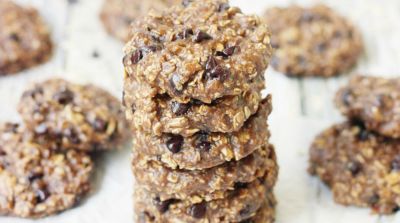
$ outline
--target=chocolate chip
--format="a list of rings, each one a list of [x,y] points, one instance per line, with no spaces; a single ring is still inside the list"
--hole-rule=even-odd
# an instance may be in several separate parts
[[[172,102],[171,107],[172,112],[176,115],[179,116],[186,114],[190,107],[191,107],[190,103],[182,104],[184,103],[174,102],[176,101]]]
[[[28,181],[32,183],[34,181],[39,180],[37,179],[42,179],[44,177],[43,173],[29,173],[28,177]]]
[[[164,213],[168,211],[170,204],[172,204],[174,201],[174,199],[167,200],[163,201],[159,200],[161,199],[157,197],[157,198],[154,199],[154,204],[159,212],[162,213]]]
[[[59,104],[64,105],[65,105],[73,101],[74,97],[74,93],[68,89],[66,88],[54,94],[53,99],[57,101]]]
[[[206,78],[210,80],[217,79],[222,80],[226,78],[230,73],[228,69],[226,69],[220,65],[218,65],[218,63],[216,59],[212,56],[210,56],[207,61],[206,64],[206,70],[205,74]]]
[[[41,135],[46,134],[48,131],[48,127],[46,123],[42,123],[40,124],[37,126],[36,126],[34,130],[36,134]]]
[[[96,118],[91,124],[95,131],[99,132],[103,132],[106,131],[107,127],[107,122],[102,119],[98,118]]]
[[[16,42],[20,42],[20,38],[19,38],[18,34],[14,33],[11,33],[9,36],[9,38]]]
[[[130,59],[132,64],[136,64],[143,58],[143,54],[141,50],[138,49],[136,50],[130,55]]]
[[[349,170],[353,176],[355,176],[361,171],[362,167],[360,163],[356,161],[350,161],[347,165],[347,170]]]
[[[43,203],[50,195],[50,194],[47,189],[39,189],[37,190],[36,190],[35,194],[35,198],[37,203]]]
[[[368,197],[368,203],[371,205],[375,205],[379,202],[380,198],[381,197],[377,194],[372,195],[369,199]]]
[[[251,219],[246,219],[242,221],[239,222],[242,223],[255,223],[255,221]]]
[[[395,213],[399,211],[400,209],[400,207],[396,205],[392,210],[392,213]]]
[[[239,211],[239,213],[242,218],[244,217],[248,217],[251,213],[251,208],[252,208],[251,206],[247,204],[246,206]]]
[[[147,55],[148,54],[153,52],[157,52],[156,51],[161,49],[161,47],[157,45],[149,45],[151,46],[147,46],[143,47],[141,51],[142,53]]]
[[[177,153],[181,151],[184,139],[183,138],[181,135],[176,135],[170,134],[166,143],[168,150],[169,150],[173,153]]]
[[[210,35],[205,32],[201,31],[197,31],[194,36],[193,40],[198,43],[203,41],[206,40],[210,40],[213,38]]]
[[[179,32],[176,36],[177,39],[186,39],[190,37],[190,36],[194,34],[193,30],[191,29],[186,29],[180,33]]]
[[[216,61],[215,57],[211,56],[210,55],[206,63],[206,71],[210,71],[215,68],[218,64],[217,59]]]
[[[70,128],[68,128],[64,130],[64,136],[67,137],[70,142],[74,144],[79,144],[81,141],[78,134],[75,129]]]
[[[240,182],[236,182],[234,185],[234,189],[236,190],[245,189],[248,187],[248,183]]]
[[[189,211],[190,215],[195,218],[200,219],[205,217],[207,209],[206,203],[205,202],[201,202],[203,203],[196,204],[192,206],[191,207]]]
[[[236,47],[237,46],[233,46],[229,47],[225,49],[222,51],[218,51],[216,52],[216,56],[223,56],[221,57],[227,58],[233,55],[235,51]]]
[[[194,0],[183,0],[182,3],[183,6],[186,7]]]
[[[179,74],[175,73],[173,73],[169,81],[171,86],[173,89],[175,93],[180,93],[182,89],[178,89],[179,84],[180,86],[181,76]]]
[[[220,12],[226,11],[226,10],[230,8],[230,5],[227,3],[223,3],[219,5],[218,10]]]
[[[391,163],[391,170],[394,171],[399,172],[400,170],[400,155],[396,155],[398,156],[395,156]]]
[[[370,136],[370,132],[364,128],[360,128],[360,130],[357,136],[360,141],[364,141],[368,140]]]
[[[7,155],[5,151],[4,152],[4,148],[2,148],[1,144],[0,147],[0,156],[4,156]]]
[[[200,150],[207,151],[209,151],[211,148],[211,144],[208,140],[208,138],[209,134],[205,132],[198,132],[197,135],[195,147]]]

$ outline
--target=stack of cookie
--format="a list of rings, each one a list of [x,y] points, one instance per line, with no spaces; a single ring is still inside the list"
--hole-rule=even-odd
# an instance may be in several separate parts
[[[266,120],[271,111],[271,97],[262,98],[261,92],[264,88],[264,73],[268,65],[271,52],[269,32],[257,17],[244,15],[238,8],[229,6],[227,0],[185,0],[182,4],[161,13],[151,13],[133,27],[132,38],[125,47],[125,56],[123,60],[125,67],[124,100],[127,118],[132,122],[134,142],[132,156],[132,168],[137,182],[134,195],[137,222],[152,222],[165,223],[172,222],[273,222],[275,202],[273,192],[278,170],[274,149],[268,142],[269,134]]]
[[[332,189],[335,200],[339,203],[346,205],[354,205],[364,207],[370,207],[375,213],[384,214],[390,214],[399,210],[400,204],[400,79],[388,79],[373,77],[357,76],[351,79],[349,85],[338,91],[336,98],[336,103],[341,112],[349,118],[347,122],[335,125],[318,136],[311,147],[311,163],[310,172],[318,176]]]

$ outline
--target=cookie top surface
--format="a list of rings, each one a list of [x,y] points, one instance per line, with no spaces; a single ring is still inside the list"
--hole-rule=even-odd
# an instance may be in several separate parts
[[[323,5],[317,5],[310,8],[304,8],[297,6],[292,6],[284,8],[271,8],[266,11],[265,16],[265,20],[271,29],[272,35],[271,42],[275,50],[271,64],[277,71],[284,73],[290,76],[316,76],[327,77],[337,75],[351,68],[356,62],[363,49],[361,34],[344,18],[331,9]]]
[[[127,42],[130,38],[131,24],[137,20],[148,14],[150,10],[160,11],[173,5],[174,4],[178,4],[182,2],[182,0],[152,0],[148,1],[138,0],[106,0],[103,5],[102,10],[100,16],[103,23],[107,31],[108,32],[115,37],[125,42]]]
[[[46,26],[37,11],[31,8],[24,8],[8,0],[1,0],[0,5],[0,75],[10,74],[18,72],[44,62],[50,58],[52,49],[52,45],[48,28]]]
[[[132,29],[133,36],[130,41],[126,44],[124,62],[126,74],[125,81],[129,83],[132,75],[141,82],[147,82],[161,94],[165,93],[183,103],[187,102],[191,99],[196,99],[206,103],[226,95],[237,95],[251,88],[253,80],[259,76],[263,76],[268,64],[271,53],[270,38],[268,28],[255,16],[244,15],[237,7],[229,7],[226,0],[206,0],[204,1],[187,1],[161,13],[153,13],[138,22]]]
[[[332,188],[335,201],[345,205],[354,205],[364,207],[370,207],[374,212],[382,214],[390,214],[397,210],[399,206],[400,190],[399,184],[400,180],[400,141],[374,134],[364,128],[361,123],[352,123],[349,122],[336,125],[322,132],[314,141],[311,147],[310,153],[311,173],[319,176],[326,184]]]
[[[389,79],[385,78],[364,76],[355,76],[350,80],[349,84],[338,91],[335,100],[337,106],[343,114],[350,118],[362,120],[365,124],[367,128],[385,136],[395,138],[400,138],[400,78],[393,78]]]
[[[72,207],[77,204],[82,196],[90,190],[90,177],[93,167],[93,163],[90,157],[85,153],[74,150],[62,151],[58,151],[54,148],[50,149],[45,146],[36,143],[26,134],[27,130],[15,124],[7,123],[0,125],[0,215],[5,215],[16,216],[26,218],[39,218],[58,213]]]
[[[129,130],[120,101],[101,88],[91,85],[80,85],[71,83],[61,79],[51,79],[43,82],[34,84],[25,91],[18,106],[18,110],[27,126],[35,132],[38,140],[50,141],[55,141],[66,149],[72,148],[86,151],[115,149],[125,142],[128,137]]]

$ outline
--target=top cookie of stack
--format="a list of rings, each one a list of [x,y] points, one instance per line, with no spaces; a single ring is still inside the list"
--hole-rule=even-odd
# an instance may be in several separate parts
[[[125,105],[130,108],[127,112],[128,119],[132,120],[135,128],[160,135],[163,131],[188,136],[200,131],[210,131],[229,132],[236,131],[242,127],[246,119],[257,111],[261,95],[260,91],[264,88],[264,74],[271,56],[270,40],[266,26],[262,25],[257,17],[242,14],[238,8],[229,7],[226,1],[215,1],[209,4],[194,2],[184,1],[185,10],[172,10],[168,13],[161,14],[151,13],[133,27],[132,38],[125,47],[124,63],[126,72],[125,81]],[[210,119],[202,118],[206,115],[212,115]],[[161,113],[159,107],[165,107]]]

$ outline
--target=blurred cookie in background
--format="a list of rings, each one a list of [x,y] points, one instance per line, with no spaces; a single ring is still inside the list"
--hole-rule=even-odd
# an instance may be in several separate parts
[[[108,33],[126,43],[130,38],[130,26],[135,20],[144,16],[152,9],[159,11],[163,10],[165,8],[173,6],[175,4],[180,4],[183,0],[105,0],[100,16],[101,19]]]
[[[32,8],[25,8],[14,3],[14,2],[7,0],[1,0],[0,5],[0,75],[13,74],[45,62],[51,57],[52,51],[52,44],[48,27],[47,27],[37,11]]]
[[[286,8],[271,8],[267,10],[264,17],[271,30],[272,34],[271,42],[275,50],[271,63],[274,69],[287,75],[297,77],[311,76],[328,77],[338,75],[346,71],[354,66],[362,52],[363,46],[361,35],[349,21],[328,7],[323,5],[318,5],[308,8],[293,5]]]

